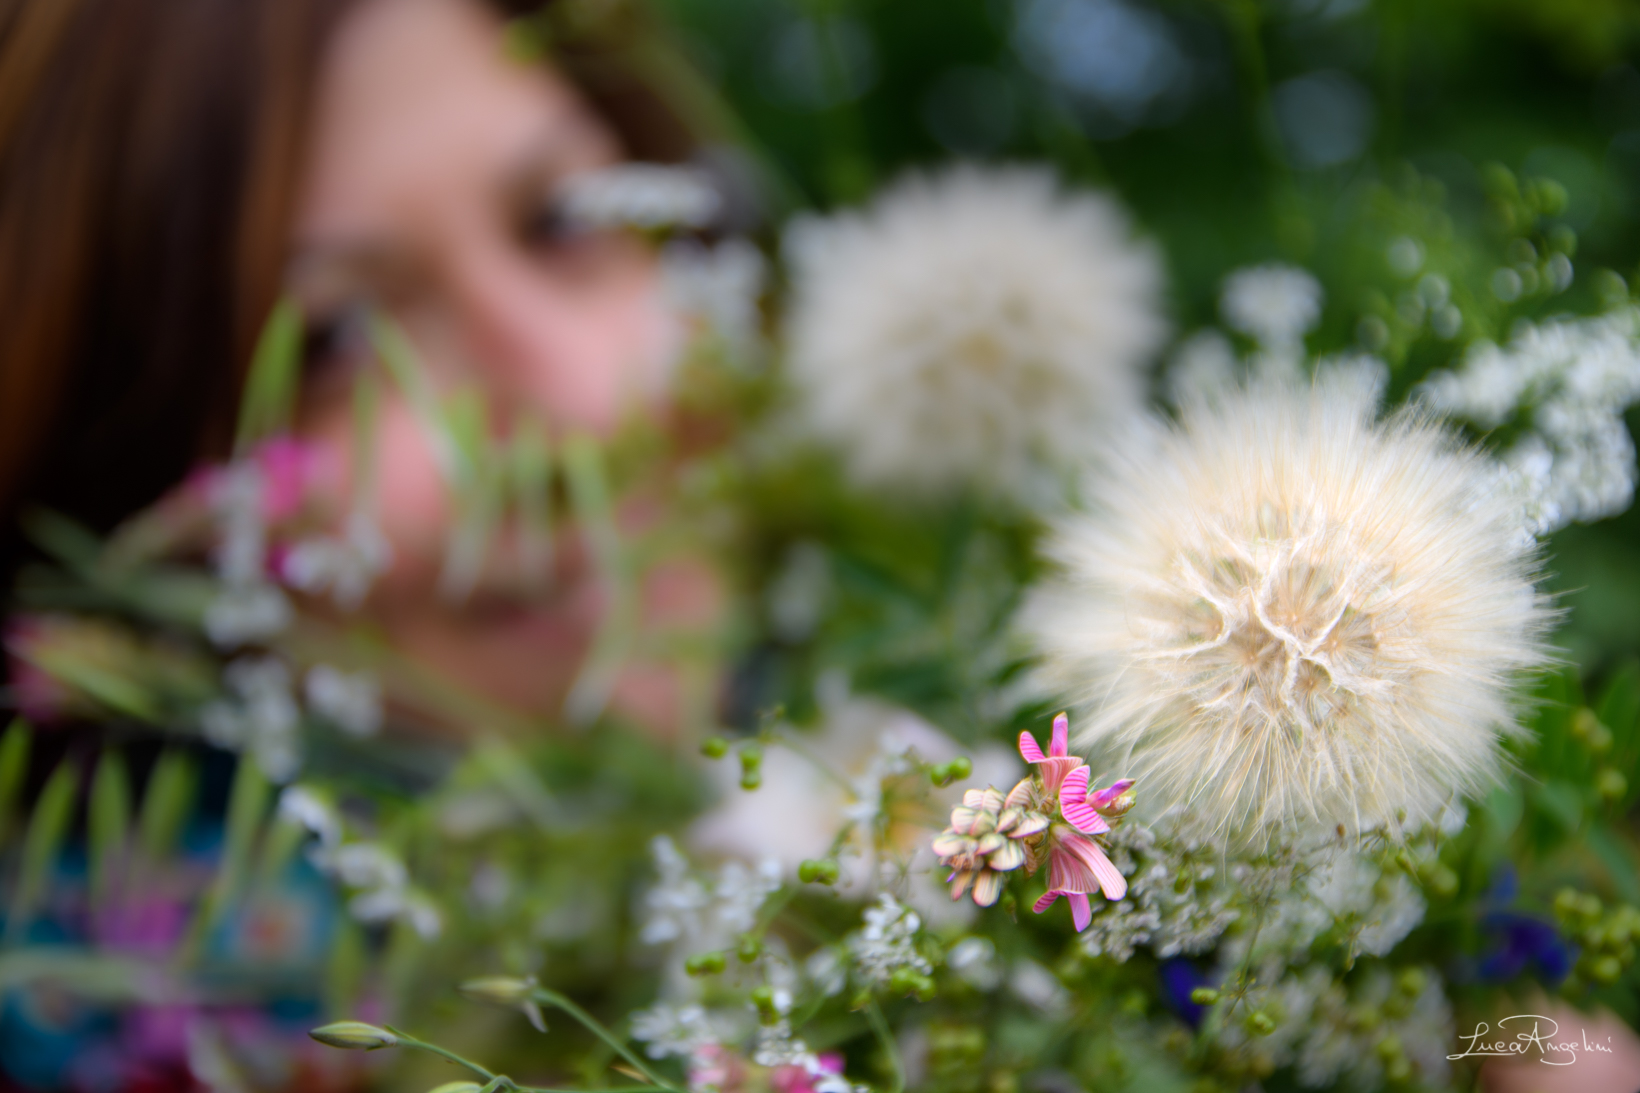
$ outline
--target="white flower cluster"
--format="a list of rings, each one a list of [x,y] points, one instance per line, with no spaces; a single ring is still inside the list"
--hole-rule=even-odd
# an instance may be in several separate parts
[[[296,776],[303,761],[302,716],[289,667],[276,656],[246,654],[229,663],[222,674],[224,696],[206,703],[198,713],[203,737],[212,745],[251,756],[271,782],[286,783]],[[310,670],[304,683],[309,710],[354,737],[368,737],[379,731],[383,719],[380,687],[370,672],[348,673],[321,663]]]
[[[1453,1035],[1452,1014],[1437,972],[1428,968],[1407,969],[1398,978],[1385,968],[1374,968],[1348,991],[1327,968],[1315,966],[1272,980],[1268,986],[1254,986],[1215,1031],[1221,1045],[1261,1056],[1268,1067],[1293,1066],[1302,1086],[1324,1089],[1347,1075],[1355,1089],[1378,1089],[1389,1076],[1404,1081],[1414,1077],[1423,1088],[1443,1088],[1448,1074],[1447,1051]],[[1274,1022],[1273,1032],[1253,1037],[1238,1016],[1247,1011],[1260,1011]],[[1398,1075],[1386,1074],[1386,1059],[1403,1058],[1408,1072]]]
[[[1109,835],[1112,861],[1130,880],[1127,894],[1122,900],[1101,904],[1082,940],[1084,951],[1093,956],[1107,955],[1124,963],[1138,946],[1148,946],[1160,958],[1199,953],[1211,948],[1241,913],[1234,904],[1241,892],[1224,882],[1228,877],[1218,864],[1219,856],[1206,840],[1191,837],[1165,819],[1155,830],[1131,819]]]
[[[1106,430],[1139,407],[1142,366],[1163,337],[1161,264],[1153,248],[1135,240],[1124,211],[1104,195],[1068,190],[1048,172],[1026,169],[965,167],[911,178],[885,192],[863,211],[793,224],[784,243],[793,289],[788,321],[791,375],[809,431],[838,450],[852,475],[864,484],[943,493],[974,486],[1007,497],[1037,499],[1064,468],[1081,466]]]
[[[1311,274],[1301,268],[1277,264],[1237,269],[1226,278],[1221,294],[1220,307],[1222,317],[1230,327],[1253,338],[1271,364],[1295,368],[1304,356],[1303,338],[1319,322],[1324,296],[1320,282]]]
[[[559,211],[574,226],[595,229],[626,227],[642,229],[674,228],[695,229],[708,227],[722,209],[723,197],[707,173],[695,168],[649,163],[624,163],[572,175],[564,181],[557,196]]]
[[[650,844],[660,881],[643,896],[641,939],[652,946],[679,941],[692,948],[706,948],[723,943],[752,927],[765,900],[781,886],[780,863],[767,859],[753,869],[738,861],[725,862],[713,884],[696,876],[687,860],[668,836],[660,835]]]
[[[218,537],[212,559],[222,588],[207,607],[201,623],[208,638],[220,648],[233,648],[270,637],[288,627],[293,612],[283,591],[266,577],[267,539],[264,517],[264,473],[254,460],[239,460],[217,470],[208,483],[208,502],[217,525]]]
[[[921,927],[921,919],[915,912],[901,904],[889,893],[880,893],[878,904],[864,911],[864,928],[849,936],[848,943],[856,973],[868,985],[885,985],[896,970],[908,968],[925,975],[932,971],[931,963],[916,949],[916,935]]]
[[[377,843],[368,841],[344,842],[344,827],[340,816],[325,799],[305,786],[293,785],[282,791],[277,809],[280,819],[305,829],[317,839],[305,855],[318,871],[354,891],[347,904],[348,912],[361,923],[376,924],[404,920],[424,939],[434,939],[442,932],[443,918],[431,901],[410,884],[408,871],[399,856]]]
[[[631,1037],[646,1045],[646,1054],[653,1059],[672,1057],[691,1058],[701,1053],[702,1049],[719,1045],[734,1032],[721,1017],[697,1003],[677,1004],[658,1002],[648,1008],[634,1013],[631,1018]]]
[[[328,592],[336,605],[343,610],[355,609],[364,599],[376,578],[388,568],[392,560],[391,546],[375,521],[366,512],[356,511],[349,515],[339,536],[319,536],[299,541],[292,546],[281,567],[284,580],[293,588],[314,595]]]
[[[303,755],[300,730],[301,713],[293,692],[291,674],[287,666],[276,657],[249,655],[233,660],[222,673],[226,696],[207,703],[199,712],[200,724],[205,740],[219,747],[248,754],[272,782],[288,782],[299,771]]]
[[[1528,531],[1544,535],[1574,522],[1592,521],[1620,513],[1632,503],[1636,481],[1636,450],[1622,415],[1640,396],[1640,309],[1624,307],[1593,318],[1552,320],[1519,326],[1506,346],[1481,342],[1472,348],[1457,372],[1435,372],[1422,387],[1421,396],[1439,412],[1469,420],[1483,429],[1494,429],[1524,414],[1529,430],[1503,457],[1513,488],[1520,498]]]
[[[309,670],[305,682],[305,696],[312,711],[353,737],[362,738],[373,736],[380,731],[383,719],[381,688],[374,675],[368,672],[349,673],[330,665],[320,664]]]

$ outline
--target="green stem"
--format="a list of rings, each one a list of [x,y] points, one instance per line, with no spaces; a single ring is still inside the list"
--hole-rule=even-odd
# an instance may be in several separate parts
[[[417,1049],[436,1055],[470,1070],[481,1077],[487,1082],[494,1082],[498,1076],[482,1066],[446,1049],[418,1039],[388,1025],[385,1029],[398,1038],[401,1046]]]
[[[597,1020],[567,997],[545,988],[537,987],[532,994],[535,999],[563,1010],[602,1040],[653,1084],[672,1093],[685,1093],[681,1088],[658,1075]]]
[[[902,1061],[896,1044],[882,1012],[876,1000],[872,1000],[866,1008],[867,1017],[872,1027],[891,1063],[893,1071],[893,1083],[888,1093],[902,1093],[905,1087],[905,1075]]]

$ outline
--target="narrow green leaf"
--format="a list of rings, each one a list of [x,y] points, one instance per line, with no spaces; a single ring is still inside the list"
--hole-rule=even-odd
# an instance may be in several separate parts
[[[287,296],[275,306],[261,332],[247,377],[241,405],[235,447],[236,453],[242,455],[257,443],[290,428],[298,388],[303,323],[300,308]]]
[[[263,845],[257,881],[258,886],[264,890],[274,888],[287,870],[308,834],[304,826],[282,818],[273,821]]]
[[[565,717],[574,725],[589,725],[603,713],[635,637],[638,624],[639,602],[615,521],[601,450],[588,436],[572,435],[564,444],[562,459],[571,505],[609,595],[610,605],[565,701]]]
[[[124,759],[117,750],[109,749],[103,753],[94,778],[89,805],[88,828],[92,898],[98,905],[112,896],[116,877],[125,857],[131,823],[131,794],[128,771]]]
[[[43,896],[72,818],[78,784],[79,772],[73,761],[64,759],[49,778],[34,809],[25,837],[22,861],[17,885],[8,914],[6,937],[8,944],[22,939]]]
[[[325,966],[323,997],[327,1015],[338,1020],[353,1012],[360,993],[368,957],[366,943],[362,928],[349,917],[344,916],[334,932],[330,950]]]
[[[1640,904],[1640,867],[1637,863],[1634,850],[1610,830],[1605,824],[1591,824],[1584,837],[1586,844],[1595,854],[1606,868],[1619,897],[1630,904]]]
[[[508,480],[518,516],[521,562],[527,574],[542,580],[551,572],[553,530],[550,493],[551,487],[552,457],[545,428],[534,415],[523,415],[515,425],[507,454]]]
[[[272,787],[255,762],[247,757],[240,759],[230,792],[222,855],[210,890],[194,918],[183,951],[185,962],[196,958],[209,933],[226,915],[239,899],[248,876],[257,835],[268,809]]]
[[[9,836],[13,821],[13,815],[27,770],[32,738],[32,729],[28,722],[19,717],[12,721],[3,737],[0,737],[0,847]]]
[[[144,795],[139,823],[139,841],[143,852],[149,861],[160,861],[170,854],[194,807],[198,773],[197,765],[188,753],[179,749],[170,749],[161,755],[154,766]]]

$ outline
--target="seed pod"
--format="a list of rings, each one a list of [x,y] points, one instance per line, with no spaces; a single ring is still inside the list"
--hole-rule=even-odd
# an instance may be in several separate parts
[[[534,984],[528,980],[505,976],[478,977],[462,982],[457,988],[460,993],[472,1000],[502,1006],[514,1006],[523,1002],[533,992]]]

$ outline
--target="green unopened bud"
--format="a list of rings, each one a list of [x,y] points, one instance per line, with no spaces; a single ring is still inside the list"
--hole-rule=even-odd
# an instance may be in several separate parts
[[[1245,1025],[1248,1032],[1256,1036],[1268,1036],[1276,1030],[1276,1023],[1270,1016],[1262,1010],[1252,1010],[1245,1019]]]
[[[481,1093],[484,1087],[474,1082],[462,1080],[454,1080],[440,1085],[428,1091],[428,1093]]]
[[[837,862],[831,859],[807,859],[799,864],[798,873],[799,880],[804,883],[834,884],[840,878],[840,868]]]
[[[761,771],[753,770],[747,770],[742,773],[739,783],[741,789],[748,791],[753,791],[759,788],[762,783]]]
[[[741,940],[737,950],[737,957],[743,963],[753,963],[759,958],[763,949],[761,942],[755,937],[748,935]]]
[[[1193,1004],[1201,1006],[1209,1006],[1214,1004],[1219,1000],[1220,992],[1214,988],[1204,986],[1193,989],[1190,994],[1190,1000]]]
[[[721,759],[726,755],[729,749],[729,743],[723,736],[712,736],[703,741],[700,751],[703,755],[712,759]]]
[[[1431,893],[1441,898],[1449,898],[1457,892],[1459,885],[1459,878],[1453,870],[1438,861],[1427,865],[1421,874],[1424,885]]]
[[[871,992],[865,988],[860,988],[850,997],[850,1009],[854,1011],[859,1011],[864,1009],[870,1005],[872,1001]]]
[[[1600,796],[1609,801],[1617,801],[1627,794],[1627,780],[1621,772],[1609,766],[1599,771],[1596,778],[1596,789]]]
[[[1588,975],[1601,984],[1610,984],[1616,982],[1622,974],[1622,965],[1616,956],[1608,954],[1599,956],[1588,962]]]
[[[750,995],[750,999],[758,1011],[761,1023],[768,1025],[778,1021],[780,1014],[775,1002],[773,989],[765,985],[754,989]]]
[[[1415,998],[1421,995],[1427,987],[1427,976],[1421,968],[1407,968],[1402,971],[1397,979],[1397,989],[1406,997]]]
[[[695,955],[688,958],[685,962],[685,972],[691,976],[699,977],[721,973],[725,970],[727,962],[722,952],[710,952]]]
[[[1578,914],[1579,906],[1579,893],[1571,887],[1564,887],[1557,892],[1553,902],[1553,909],[1558,918],[1569,919]]]
[[[392,1033],[376,1026],[357,1021],[348,1020],[332,1023],[310,1031],[311,1038],[325,1045],[341,1049],[372,1050],[395,1046],[399,1043],[399,1038]]]
[[[1392,1033],[1387,1035],[1376,1044],[1374,1050],[1381,1060],[1388,1061],[1403,1054],[1403,1049],[1399,1037]]]
[[[921,998],[931,997],[935,989],[935,984],[930,977],[908,967],[899,967],[891,975],[889,981],[889,990],[901,994],[914,994]]]
[[[530,980],[505,976],[494,976],[470,979],[460,984],[457,989],[462,994],[472,1000],[502,1006],[517,1006],[528,998],[534,989],[534,985]]]
[[[1388,1081],[1394,1083],[1406,1082],[1412,1075],[1412,1062],[1403,1054],[1399,1054],[1385,1062],[1385,1075]]]
[[[762,748],[754,744],[747,744],[740,749],[739,760],[743,771],[748,773],[758,771],[761,767],[763,757]]]

